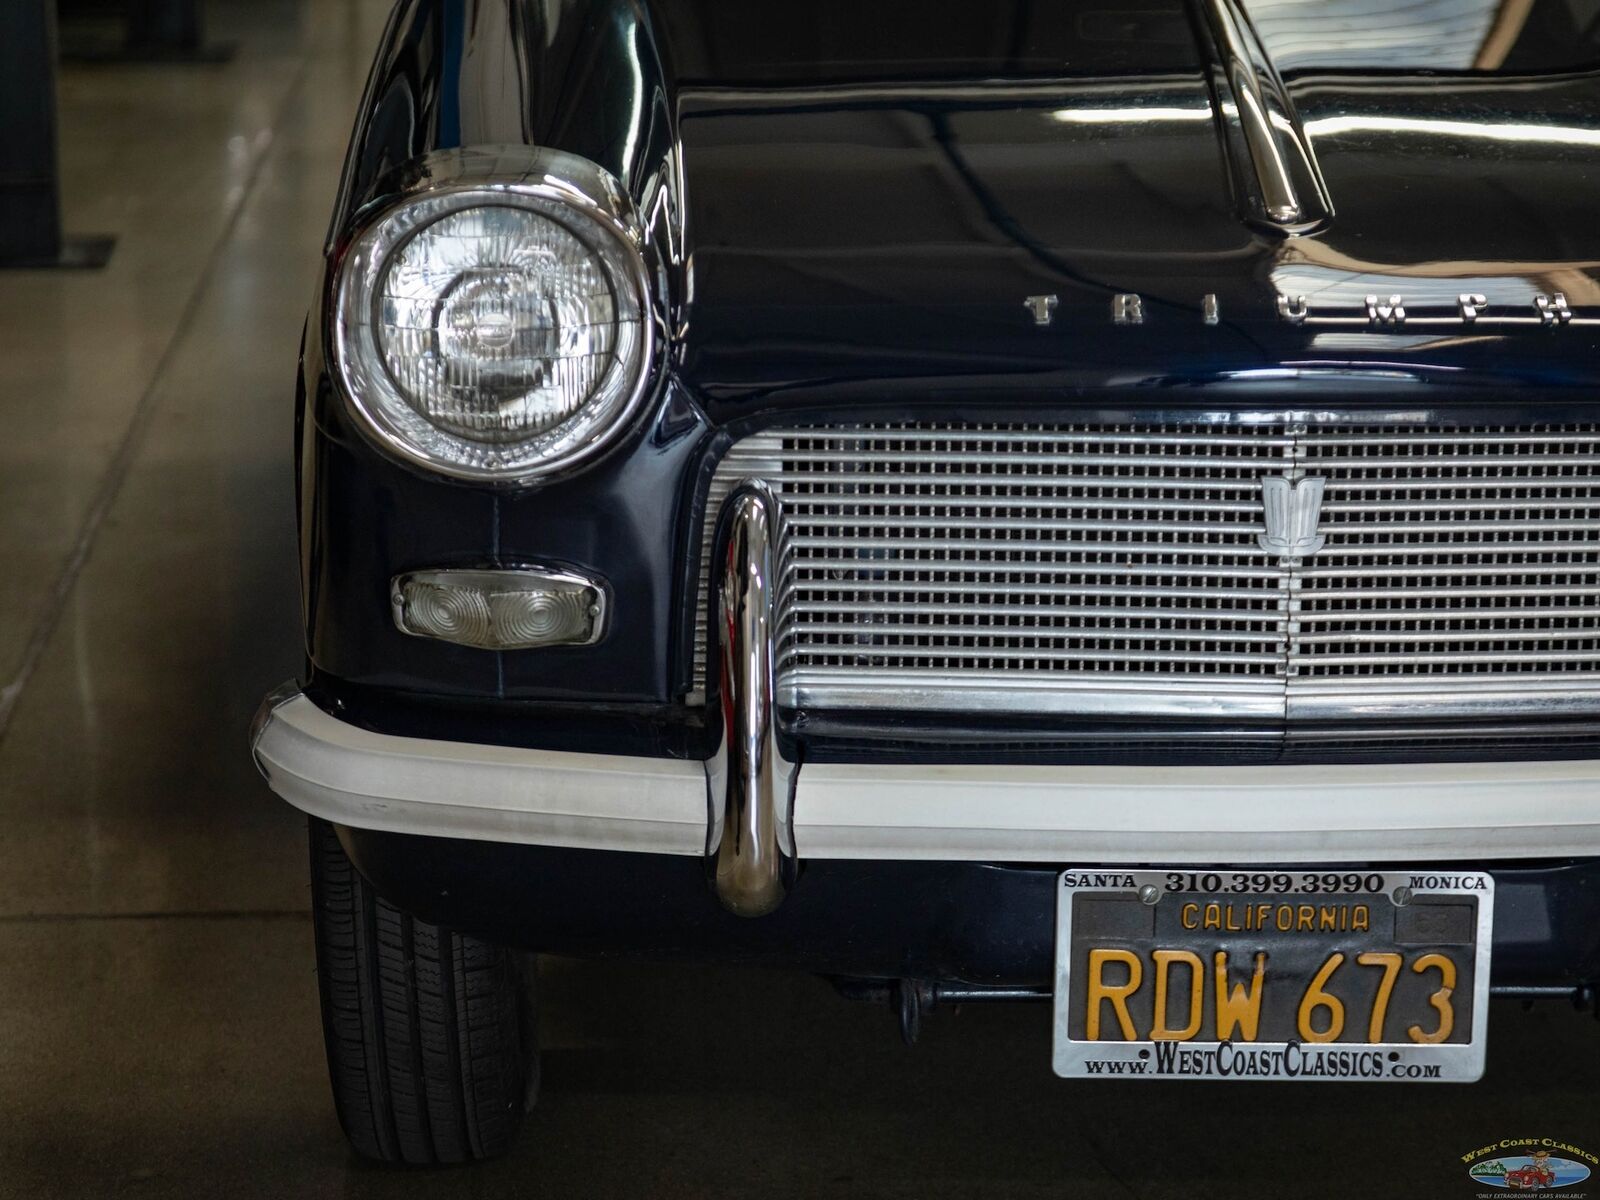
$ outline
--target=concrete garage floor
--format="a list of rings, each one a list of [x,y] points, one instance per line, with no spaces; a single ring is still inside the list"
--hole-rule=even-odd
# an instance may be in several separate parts
[[[887,1011],[847,1005],[816,979],[786,974],[554,962],[544,964],[545,1091],[515,1159],[480,1169],[393,1173],[355,1161],[336,1129],[320,1055],[301,819],[267,792],[245,755],[245,726],[260,694],[299,666],[291,485],[291,370],[346,135],[385,7],[375,0],[217,0],[213,32],[241,41],[238,59],[223,67],[67,69],[61,83],[64,179],[69,227],[120,237],[104,274],[0,274],[0,661],[0,1196],[799,1196],[884,1197],[1472,1195],[1459,1156],[1502,1138],[1547,1136],[1600,1151],[1600,1024],[1561,1005],[1494,1007],[1488,1079],[1478,1086],[1061,1084],[1048,1072],[1048,1012],[1042,1005],[935,1013],[914,1052],[900,1046]]]

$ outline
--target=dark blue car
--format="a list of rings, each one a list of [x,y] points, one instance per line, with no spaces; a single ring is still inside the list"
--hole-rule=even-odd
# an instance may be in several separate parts
[[[1482,1072],[1490,993],[1585,996],[1600,978],[1600,144],[1600,10],[1587,0],[1412,6],[1224,0],[756,3],[715,0],[400,0],[362,100],[300,359],[297,458],[306,671],[263,705],[252,749],[273,789],[308,814],[327,1053],[342,1123],[363,1154],[407,1163],[480,1159],[509,1145],[536,1080],[526,952],[775,964],[830,975],[847,995],[892,1001],[908,1038],[940,1002],[1047,1001],[1063,1077],[1471,1080]]]

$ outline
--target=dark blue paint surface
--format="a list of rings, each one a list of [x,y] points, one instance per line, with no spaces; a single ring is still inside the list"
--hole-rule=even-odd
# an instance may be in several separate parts
[[[1592,46],[1552,25],[1544,8],[1498,69],[1427,73],[1340,66],[1288,78],[1332,197],[1336,216],[1322,233],[1292,240],[1259,232],[1241,220],[1209,70],[1214,53],[1185,3],[1154,0],[1134,12],[1064,3],[1019,3],[1004,10],[946,0],[871,8],[832,0],[792,7],[708,0],[405,1],[390,25],[358,123],[330,240],[330,275],[351,232],[427,154],[460,145],[533,144],[591,157],[625,183],[663,265],[670,352],[653,412],[596,467],[532,492],[493,491],[440,480],[385,460],[350,422],[322,357],[327,311],[313,312],[302,376],[310,415],[300,449],[309,656],[321,677],[429,695],[677,705],[689,684],[687,598],[696,563],[699,489],[725,436],[780,419],[915,417],[1068,419],[1123,412],[1370,408],[1472,422],[1587,413],[1600,362],[1600,328],[1322,329],[1282,320],[1277,295],[1305,295],[1314,310],[1359,311],[1366,295],[1401,295],[1410,315],[1451,315],[1462,292],[1487,294],[1491,313],[1532,313],[1532,296],[1561,291],[1578,313],[1600,315],[1600,81]],[[595,648],[497,656],[402,636],[387,622],[386,583],[402,569],[521,561],[561,563],[601,575],[617,597],[610,634]],[[1113,296],[1139,294],[1143,324],[1112,324]],[[1059,297],[1052,324],[1037,327],[1023,300],[1041,293]],[[1201,320],[1204,295],[1217,297],[1219,323]]]

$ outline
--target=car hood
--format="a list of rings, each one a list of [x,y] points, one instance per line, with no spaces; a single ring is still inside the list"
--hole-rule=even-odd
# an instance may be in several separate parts
[[[1279,65],[1334,210],[1324,228],[1303,237],[1265,231],[1245,220],[1224,134],[1232,94],[1219,84],[1205,27],[1180,4],[1141,4],[1139,12],[1025,4],[1027,23],[970,4],[897,40],[885,15],[858,18],[846,4],[813,4],[764,22],[766,37],[738,22],[705,24],[706,7],[661,0],[653,8],[675,66],[674,104],[682,159],[691,296],[678,341],[678,370],[719,408],[911,387],[992,393],[1001,380],[1024,387],[1179,386],[1198,380],[1335,371],[1350,379],[1442,381],[1592,383],[1600,302],[1595,280],[1600,244],[1591,180],[1600,164],[1600,88],[1579,44],[1522,29],[1514,62],[1484,60],[1480,52],[1497,30],[1487,8],[1481,22],[1398,45],[1292,22],[1284,5],[1257,5],[1262,40]],[[1581,321],[1546,330],[1535,321],[1537,296],[1562,296]],[[1462,295],[1486,297],[1479,310],[1529,318],[1506,328],[1459,321]],[[1406,310],[1407,322],[1369,321],[1366,297]],[[1036,321],[1029,297],[1051,297],[1048,326]]]
[[[1593,219],[1600,155],[1600,56],[1566,4],[1424,3],[1371,20],[1372,0],[1253,0],[1257,44],[1320,173],[1332,215],[1308,229],[1274,230],[1250,219],[1250,177],[1235,136],[1242,108],[1214,15],[1232,0],[1142,0],[1138,8],[1057,0],[985,6],[965,0],[811,0],[805,5],[750,4],[747,0],[407,0],[398,8],[358,126],[329,250],[393,189],[394,172],[441,149],[513,143],[559,148],[603,164],[634,197],[665,267],[671,371],[717,421],[775,406],[933,396],[998,407],[1011,396],[1058,399],[1073,389],[1182,388],[1219,381],[1319,381],[1340,394],[1437,386],[1503,394],[1507,385],[1590,388],[1600,362],[1600,223]]]

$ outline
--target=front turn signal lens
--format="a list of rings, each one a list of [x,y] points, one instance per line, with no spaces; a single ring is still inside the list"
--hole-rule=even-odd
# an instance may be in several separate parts
[[[606,594],[599,582],[569,572],[535,568],[512,569],[446,570],[419,571],[396,576],[391,585],[391,605],[395,623],[402,632],[481,649],[508,650],[593,644],[604,631]]]

